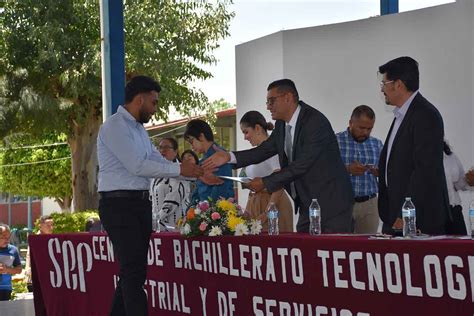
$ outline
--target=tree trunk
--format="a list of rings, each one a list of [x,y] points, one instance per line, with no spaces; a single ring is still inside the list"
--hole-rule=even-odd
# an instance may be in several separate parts
[[[65,213],[70,213],[71,209],[72,199],[70,196],[66,196],[63,198],[55,198],[55,202],[60,206],[62,212]]]
[[[100,118],[96,115],[92,114],[80,125],[75,123],[73,137],[68,140],[71,149],[72,159],[72,175],[73,197],[73,211],[78,211],[98,208],[97,178],[98,170],[98,164],[96,147],[98,131],[101,123]]]

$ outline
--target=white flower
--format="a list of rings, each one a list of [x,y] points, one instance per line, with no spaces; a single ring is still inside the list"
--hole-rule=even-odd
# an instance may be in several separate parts
[[[235,230],[234,235],[237,236],[248,235],[249,231],[249,230],[246,224],[242,223],[240,223],[235,226]]]
[[[185,224],[182,228],[181,226],[181,233],[182,235],[186,235],[190,233],[191,232],[191,228],[189,224]]]
[[[200,211],[199,207],[196,207],[194,211],[195,215],[197,215],[201,214],[201,209]]]
[[[250,234],[253,235],[257,235],[261,233],[262,229],[261,221],[259,220],[252,219],[250,225]]]
[[[218,226],[212,226],[212,227],[209,233],[209,236],[218,236],[222,235],[222,231],[220,227]]]

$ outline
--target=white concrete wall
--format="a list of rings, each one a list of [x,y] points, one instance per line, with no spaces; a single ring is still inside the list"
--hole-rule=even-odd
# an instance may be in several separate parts
[[[53,201],[55,200],[50,198],[45,198],[43,199],[42,200],[42,215],[48,215],[54,212],[61,212],[61,209],[57,202]]]
[[[366,104],[372,107],[376,113],[377,119],[372,135],[384,141],[393,117],[392,108],[385,105],[379,91],[378,67],[391,59],[406,55],[416,59],[420,66],[420,92],[439,109],[444,119],[446,136],[467,170],[474,165],[474,94],[474,36],[473,32],[474,0],[459,0],[455,3],[397,14],[344,23],[279,32],[241,45],[236,47],[236,61],[237,121],[247,111],[253,109],[259,110],[269,118],[264,102],[268,82],[285,77],[294,79],[302,100],[325,113],[336,132],[346,129],[351,110],[357,105]],[[237,149],[249,149],[249,145],[244,139],[238,132]],[[463,192],[464,209],[474,194]],[[240,203],[245,205],[246,201],[240,198]]]
[[[271,121],[271,116],[266,109],[265,103],[266,99],[266,89],[271,79],[268,78],[281,78],[284,76],[283,67],[283,53],[282,40],[283,34],[279,32],[242,45],[236,46],[236,80],[237,92],[236,96],[237,106],[237,113],[236,117],[237,121],[237,150],[250,148],[249,142],[244,141],[241,131],[239,123],[242,116],[249,110],[258,110],[266,117],[268,121]],[[238,194],[240,206],[245,207],[248,196],[248,190],[242,190],[239,184],[239,190]]]

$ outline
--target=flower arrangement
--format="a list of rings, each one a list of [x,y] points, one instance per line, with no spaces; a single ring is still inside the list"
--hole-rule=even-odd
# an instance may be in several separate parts
[[[262,229],[260,220],[249,219],[245,217],[240,206],[233,201],[235,200],[231,199],[218,199],[215,203],[211,200],[207,201],[202,201],[189,209],[186,217],[182,219],[178,222],[178,226],[182,235],[189,237],[196,236],[209,236],[232,235],[238,236],[247,235],[256,235],[260,233]]]

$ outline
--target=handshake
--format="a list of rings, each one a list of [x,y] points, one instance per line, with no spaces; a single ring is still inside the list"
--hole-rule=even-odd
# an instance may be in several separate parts
[[[183,161],[180,166],[180,175],[186,177],[196,178],[208,185],[218,185],[223,183],[224,181],[220,178],[212,174],[217,171],[218,167],[228,162],[230,158],[229,154],[218,147],[214,145],[216,152],[213,156],[209,157],[201,166],[188,161]]]
[[[217,146],[213,145],[216,152],[211,156],[204,161],[201,166],[196,165],[192,163],[188,163],[184,162],[181,165],[181,170],[180,174],[184,176],[197,178],[207,185],[218,185],[223,183],[223,180],[213,174],[219,167],[229,162],[231,158],[229,153],[221,149]],[[257,177],[247,184],[248,188],[254,192],[259,192],[265,189],[265,187],[262,178]]]
[[[183,161],[180,166],[180,175],[184,177],[195,178],[200,180],[204,183],[208,185],[221,185],[224,181],[218,177],[213,174],[217,169],[205,168],[188,161]]]

